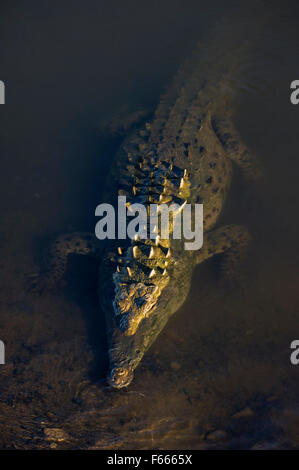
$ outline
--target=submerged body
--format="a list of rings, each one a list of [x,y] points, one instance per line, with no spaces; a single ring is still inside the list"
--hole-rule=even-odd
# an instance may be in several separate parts
[[[186,201],[191,204],[203,203],[204,246],[197,252],[185,250],[184,240],[158,239],[108,241],[105,247],[105,254],[101,254],[101,242],[93,236],[78,234],[61,237],[55,242],[52,251],[54,261],[47,276],[49,282],[53,283],[64,273],[68,253],[94,254],[100,261],[98,289],[100,302],[106,318],[110,366],[109,383],[116,388],[128,386],[139,363],[172,314],[176,312],[184,302],[189,292],[193,270],[197,264],[216,254],[223,253],[222,267],[225,275],[232,275],[244,252],[249,237],[245,228],[236,225],[214,228],[221,213],[231,179],[233,160],[242,167],[246,175],[255,177],[258,173],[246,148],[240,139],[232,123],[232,110],[225,87],[223,64],[216,65],[209,77],[200,68],[199,49],[176,76],[167,93],[162,97],[152,121],[146,124],[125,140],[115,160],[108,183],[109,188],[105,202],[116,203],[117,195],[125,195],[130,203],[148,204],[154,203],[171,205],[174,201],[182,206]]]
[[[183,205],[186,201],[191,204],[203,203],[203,225],[205,233],[203,247],[197,252],[185,250],[184,240],[161,239],[156,242],[150,239],[133,241],[125,245],[119,241],[113,252],[122,254],[115,259],[111,254],[106,255],[105,267],[100,269],[99,284],[99,298],[105,312],[108,331],[111,385],[118,388],[128,385],[132,381],[133,373],[143,356],[167,322],[170,316],[177,311],[184,302],[190,290],[192,273],[197,264],[218,253],[224,253],[222,263],[224,275],[234,275],[238,263],[245,252],[249,236],[245,228],[232,225],[213,229],[221,212],[231,180],[232,159],[241,166],[247,176],[257,177],[258,171],[233,126],[227,96],[216,81],[222,78],[216,73],[210,81],[203,80],[199,71],[195,53],[193,57],[175,78],[167,94],[162,98],[152,121],[124,141],[116,159],[111,180],[118,182],[118,194],[126,195],[130,202],[171,204],[175,202]],[[149,306],[141,310],[140,303],[145,296],[144,304]],[[141,284],[145,288],[136,294]],[[149,288],[153,290],[155,294],[148,293]]]

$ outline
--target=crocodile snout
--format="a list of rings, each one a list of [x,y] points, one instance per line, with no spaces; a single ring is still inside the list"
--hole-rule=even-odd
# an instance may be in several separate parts
[[[131,382],[133,378],[133,371],[129,369],[127,369],[123,367],[117,367],[112,369],[108,378],[108,381],[111,386],[118,389],[125,387],[127,387]]]

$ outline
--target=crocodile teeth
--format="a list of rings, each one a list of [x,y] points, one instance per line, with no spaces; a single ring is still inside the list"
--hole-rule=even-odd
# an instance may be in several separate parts
[[[184,170],[184,175],[183,173],[184,178],[187,178],[188,176],[187,170],[185,168]]]
[[[136,186],[133,186],[132,190],[134,195],[135,197],[137,193],[137,189]]]
[[[155,251],[153,247],[151,247],[150,254],[149,253],[149,258],[153,258],[155,254]]]
[[[130,277],[132,276],[132,271],[130,267],[127,267],[127,271]]]
[[[118,247],[118,252],[121,256],[123,254],[122,249],[121,247]]]
[[[151,278],[156,275],[156,271],[153,269],[152,269],[149,275],[149,278]]]
[[[171,252],[169,248],[166,255],[166,258],[170,258],[171,254]]]
[[[132,205],[128,202],[127,201],[126,206],[127,208],[130,213],[135,214],[135,213],[130,206]]]
[[[165,268],[162,274],[162,276],[165,276],[167,274],[167,270]]]
[[[151,233],[158,233],[158,227],[156,224],[151,231],[153,232]]]
[[[187,200],[184,201],[184,202],[180,207],[179,211],[181,212],[187,203]]]
[[[172,197],[168,195],[160,195],[159,202],[162,203],[166,203],[171,201],[172,199]]]
[[[158,246],[159,245],[160,237],[158,234],[155,240],[155,244]]]
[[[136,242],[140,241],[140,238],[138,234],[135,234],[134,237],[134,241],[138,241]]]
[[[141,250],[136,246],[134,246],[133,249],[133,256],[136,260],[136,258],[140,257],[141,253]]]
[[[119,273],[120,272],[120,268],[117,264],[117,272]]]
[[[179,185],[180,189],[184,188],[184,187],[186,183],[183,177],[182,179],[181,177],[180,186]]]

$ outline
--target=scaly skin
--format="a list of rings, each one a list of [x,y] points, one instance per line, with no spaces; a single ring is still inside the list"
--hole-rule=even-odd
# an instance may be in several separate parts
[[[116,204],[116,196],[125,194],[129,203],[139,202],[145,205],[158,202],[169,205],[174,202],[181,205],[186,201],[191,204],[202,203],[204,208],[204,244],[199,252],[184,250],[184,240],[138,240],[123,240],[107,243],[104,256],[99,255],[101,242],[90,236],[75,234],[74,239],[61,237],[54,243],[54,261],[46,277],[48,284],[62,276],[69,252],[97,255],[101,262],[99,273],[99,298],[106,317],[110,365],[109,383],[116,388],[128,386],[132,380],[134,371],[153,342],[164,327],[170,317],[184,302],[189,292],[193,270],[196,265],[218,253],[223,253],[223,270],[226,275],[233,275],[238,262],[245,252],[249,236],[245,228],[233,225],[213,229],[222,210],[231,179],[233,159],[243,170],[246,176],[257,176],[258,172],[246,148],[238,136],[231,119],[231,107],[219,82],[222,72],[215,67],[213,78],[207,81],[202,80],[195,53],[193,57],[177,75],[167,94],[163,96],[152,121],[125,140],[115,160],[108,183],[109,187],[105,202]]]

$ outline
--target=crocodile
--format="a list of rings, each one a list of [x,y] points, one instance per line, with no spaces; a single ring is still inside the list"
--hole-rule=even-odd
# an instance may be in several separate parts
[[[222,255],[221,268],[224,276],[232,278],[236,275],[240,262],[246,254],[250,236],[247,228],[237,225],[216,226],[231,183],[233,164],[237,164],[248,178],[256,178],[260,176],[259,168],[239,134],[233,122],[233,108],[226,74],[231,71],[229,61],[225,62],[221,57],[214,57],[205,71],[204,61],[199,60],[205,53],[198,47],[191,57],[176,74],[166,93],[162,96],[152,119],[135,128],[124,140],[112,164],[111,172],[107,179],[106,201],[116,204],[117,196],[126,196],[128,208],[132,203],[141,203],[147,206],[153,203],[170,205],[175,201],[181,208],[187,202],[191,204],[203,204],[203,247],[195,252],[184,248],[184,240],[175,239],[171,236],[167,239],[160,236],[158,226],[156,239],[150,238],[106,241],[105,245],[91,233],[66,234],[57,238],[51,247],[51,263],[43,279],[47,285],[53,285],[64,275],[68,257],[72,253],[92,255],[99,260],[98,290],[100,305],[105,314],[109,351],[110,368],[108,378],[109,385],[117,389],[127,387],[131,383],[136,368],[169,319],[183,304],[189,293],[193,271],[197,265],[218,254]]]

